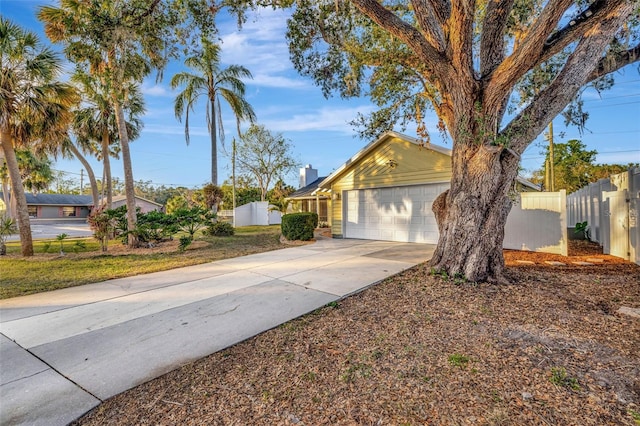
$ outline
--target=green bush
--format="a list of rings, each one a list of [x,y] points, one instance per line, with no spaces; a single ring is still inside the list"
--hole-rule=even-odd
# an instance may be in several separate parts
[[[180,252],[184,252],[187,248],[193,242],[193,238],[189,235],[184,235],[179,238],[179,244],[178,248]]]
[[[293,213],[282,216],[282,220],[281,227],[283,236],[289,240],[298,240],[307,241],[313,238],[313,233],[318,224],[318,216],[316,213],[306,212],[300,212],[298,213]]]
[[[232,236],[236,233],[233,225],[227,222],[216,222],[209,225],[206,234],[213,236]]]

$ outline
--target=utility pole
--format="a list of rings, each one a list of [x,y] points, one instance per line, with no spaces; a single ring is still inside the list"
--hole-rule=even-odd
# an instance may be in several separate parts
[[[83,183],[84,173],[84,169],[81,169],[80,178],[80,193],[83,194]]]
[[[549,124],[548,136],[549,142],[549,149],[550,171],[550,191],[553,192],[555,191],[555,180],[554,171],[555,167],[554,154],[554,141],[553,124],[553,120]]]

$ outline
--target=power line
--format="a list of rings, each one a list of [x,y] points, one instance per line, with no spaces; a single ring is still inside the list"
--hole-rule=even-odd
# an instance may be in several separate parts
[[[604,97],[597,99],[585,99],[582,101],[587,102],[603,102],[609,100],[622,98],[626,98],[640,96],[640,93],[635,93],[637,94],[632,94],[616,96],[608,97]]]
[[[623,153],[640,152],[640,148],[636,150],[627,150],[611,151],[607,151],[597,152],[597,155],[603,154],[616,153]],[[545,158],[545,156],[532,156],[530,157],[526,156],[521,158],[524,160],[529,159],[536,159]]]
[[[640,101],[636,101],[632,102],[628,102],[605,105],[601,105],[591,106],[589,107],[590,111],[592,109],[604,108],[620,106],[625,105],[640,104]]]

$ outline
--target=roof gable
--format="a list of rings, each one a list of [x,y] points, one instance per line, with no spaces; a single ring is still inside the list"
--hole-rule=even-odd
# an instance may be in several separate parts
[[[379,173],[384,173],[385,169],[393,169],[401,162],[415,162],[414,156],[417,151],[405,149],[404,153],[396,148],[402,143],[409,147],[414,146],[426,151],[426,155],[431,161],[430,167],[436,166],[437,170],[433,170],[428,179],[434,181],[443,180],[450,181],[451,165],[449,158],[444,162],[442,156],[451,157],[452,153],[450,149],[431,143],[424,145],[418,139],[392,131],[385,133],[376,140],[368,144],[327,177],[318,184],[318,189],[324,193],[330,193],[334,185],[350,173],[353,173],[355,168],[360,167],[359,173],[372,175]],[[540,187],[519,176],[516,179],[518,183],[534,191],[540,191]],[[418,170],[424,171],[424,165],[405,174],[405,178],[412,179],[410,175]],[[367,158],[372,159],[368,164],[364,164]],[[394,145],[396,149],[384,149]],[[393,182],[392,185],[400,182]],[[379,158],[370,158],[375,156]]]
[[[146,202],[155,205],[159,207],[163,207],[163,205],[154,201],[135,195],[134,198],[137,200]],[[126,195],[117,195],[112,197],[112,202],[115,202],[126,201]],[[101,199],[101,203],[104,204],[106,203],[106,197],[105,199]]]
[[[450,165],[451,150],[432,143],[425,145],[416,139],[396,132],[386,132],[376,140],[368,144],[320,183],[319,186],[323,191],[330,192],[331,186],[349,174],[357,173],[361,175],[367,174],[371,176],[378,175],[381,180],[383,174],[389,169],[395,169],[399,164],[404,165],[410,163],[416,173],[424,167],[415,163],[428,158],[430,163],[438,164],[439,171],[446,172],[448,181],[450,174]],[[419,158],[415,157],[419,149],[422,153]]]

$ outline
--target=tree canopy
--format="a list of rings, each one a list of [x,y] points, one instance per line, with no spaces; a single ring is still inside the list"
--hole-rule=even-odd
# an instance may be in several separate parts
[[[238,171],[254,178],[261,192],[261,201],[265,201],[272,183],[295,170],[299,163],[291,155],[291,144],[280,134],[274,134],[263,126],[253,124],[242,136],[237,148]]]
[[[585,144],[579,140],[573,139],[563,143],[554,143],[554,150],[555,186],[556,190],[565,189],[568,194],[577,191],[590,183],[595,182],[600,179],[607,178],[611,175],[621,173],[636,165],[632,164],[623,165],[619,164],[595,164],[597,154],[597,150],[587,150]],[[545,168],[535,171],[534,176],[532,180],[538,183],[543,184],[547,175]],[[549,164],[549,147],[545,146],[545,164]]]

